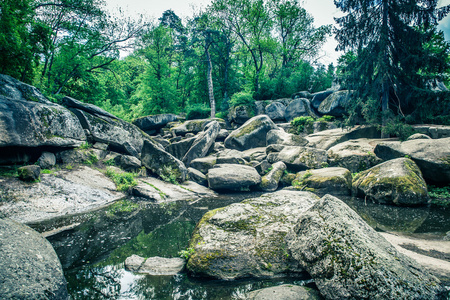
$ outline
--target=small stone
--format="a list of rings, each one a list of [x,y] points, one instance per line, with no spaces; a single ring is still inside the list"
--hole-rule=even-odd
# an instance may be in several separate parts
[[[18,170],[19,179],[21,180],[30,182],[39,180],[41,169],[39,166],[35,165],[30,165],[28,166],[20,167]]]

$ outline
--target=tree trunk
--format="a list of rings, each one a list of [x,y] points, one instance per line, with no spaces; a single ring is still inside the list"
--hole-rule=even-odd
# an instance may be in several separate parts
[[[209,45],[208,45],[205,50],[206,57],[207,61],[207,76],[208,92],[210,104],[211,112],[211,118],[214,118],[216,113],[215,100],[214,95],[214,91],[212,75],[212,63],[211,58],[209,52]]]

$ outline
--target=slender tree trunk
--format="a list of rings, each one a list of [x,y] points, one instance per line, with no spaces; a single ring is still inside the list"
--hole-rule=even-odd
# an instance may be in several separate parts
[[[216,113],[215,100],[214,95],[214,91],[212,75],[212,63],[209,51],[209,45],[208,45],[205,50],[206,57],[207,61],[207,77],[208,91],[210,103],[211,113],[211,118],[214,118]]]
[[[389,138],[389,134],[385,133],[383,129],[385,129],[388,121],[389,99],[389,93],[390,87],[388,74],[389,60],[388,54],[389,48],[388,49],[389,40],[388,33],[389,35],[388,20],[388,11],[387,0],[383,0],[383,27],[382,31],[384,42],[383,64],[384,64],[383,68],[384,70],[382,86],[382,99],[381,103],[382,117],[382,129],[381,138]]]

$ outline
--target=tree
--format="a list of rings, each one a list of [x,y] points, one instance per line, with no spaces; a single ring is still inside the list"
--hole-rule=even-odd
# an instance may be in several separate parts
[[[437,0],[334,0],[335,5],[347,15],[336,19],[338,26],[335,30],[339,50],[352,50],[356,55],[355,60],[350,60],[350,64],[347,69],[352,70],[346,78],[346,82],[349,88],[355,89],[359,100],[355,105],[355,109],[361,109],[366,111],[366,118],[381,107],[382,117],[382,126],[385,127],[388,121],[388,115],[391,107],[397,107],[396,114],[402,114],[405,109],[411,110],[414,106],[414,98],[398,98],[398,93],[410,89],[423,89],[426,83],[426,76],[422,76],[424,70],[428,70],[432,64],[437,64],[439,70],[444,70],[445,66],[439,58],[423,46],[429,42],[439,20],[443,18],[450,10],[450,5],[437,10]],[[358,113],[354,111],[354,116]]]

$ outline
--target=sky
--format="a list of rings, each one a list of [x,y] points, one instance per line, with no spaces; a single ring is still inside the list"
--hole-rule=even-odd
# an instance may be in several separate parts
[[[150,17],[159,18],[165,10],[172,9],[179,17],[184,18],[191,16],[193,12],[193,8],[197,8],[206,7],[212,0],[125,0],[106,0],[108,10],[113,11],[119,8],[126,14],[132,16],[136,16],[143,14]],[[330,24],[335,25],[334,18],[340,16],[340,12],[335,6],[333,0],[303,0],[303,6],[314,18],[315,26],[318,26]],[[318,58],[318,62],[327,65],[330,63],[336,64],[337,60],[342,53],[335,51],[337,43],[333,37],[329,37]],[[450,13],[440,24],[438,28],[445,32],[446,40],[450,41]],[[450,5],[450,0],[439,0],[439,6]]]

